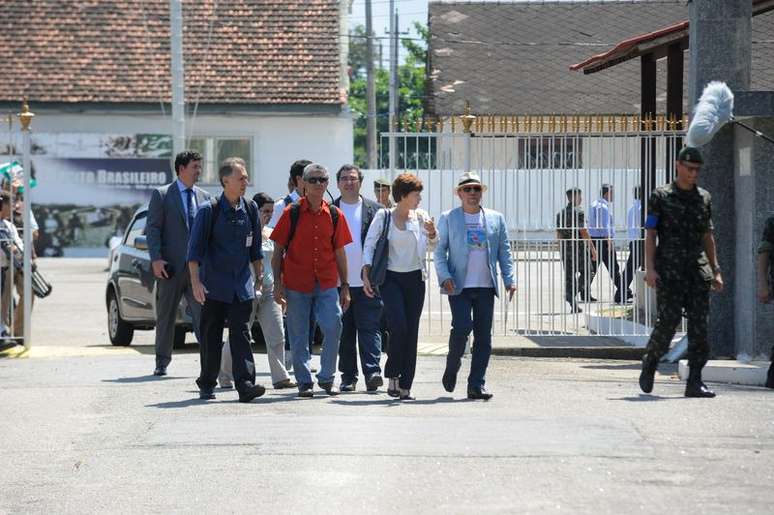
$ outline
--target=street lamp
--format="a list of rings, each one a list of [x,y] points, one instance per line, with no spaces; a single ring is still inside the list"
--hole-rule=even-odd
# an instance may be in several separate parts
[[[31,161],[30,125],[35,114],[31,112],[26,98],[24,98],[21,110],[17,115],[20,121],[22,135],[23,157],[23,185],[26,198],[24,203],[23,218],[23,290],[24,294],[23,303],[23,340],[25,349],[30,350],[31,343],[32,276],[31,264],[32,246],[31,215],[31,189],[30,185]]]

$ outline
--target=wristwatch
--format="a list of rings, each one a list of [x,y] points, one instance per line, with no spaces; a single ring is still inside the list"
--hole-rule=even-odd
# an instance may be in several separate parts
[[[342,287],[342,288],[346,286],[348,289],[349,287],[350,286],[348,282],[342,282],[340,286]]]
[[[713,273],[716,274],[721,272],[721,267],[718,265],[713,268]]]

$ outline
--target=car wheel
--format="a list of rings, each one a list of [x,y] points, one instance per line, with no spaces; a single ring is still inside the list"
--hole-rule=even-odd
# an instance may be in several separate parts
[[[180,349],[185,347],[185,343],[186,337],[187,332],[185,328],[180,326],[176,326],[174,332],[173,349]]]
[[[108,300],[108,323],[109,337],[113,346],[126,346],[130,345],[133,338],[134,328],[122,319],[120,313],[118,306],[118,301],[115,292],[111,289]]]

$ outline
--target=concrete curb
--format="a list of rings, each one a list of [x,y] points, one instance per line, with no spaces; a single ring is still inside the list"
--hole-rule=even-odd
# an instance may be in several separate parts
[[[515,356],[545,358],[577,358],[598,359],[621,360],[641,360],[645,352],[645,348],[631,347],[601,347],[501,347],[492,349],[492,355],[499,356]]]

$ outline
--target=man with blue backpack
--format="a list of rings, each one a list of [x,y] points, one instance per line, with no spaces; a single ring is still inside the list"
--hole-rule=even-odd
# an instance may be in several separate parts
[[[234,384],[241,402],[249,402],[265,393],[265,387],[255,384],[255,367],[251,347],[249,322],[257,287],[261,288],[263,273],[261,239],[261,226],[255,202],[244,197],[249,178],[244,161],[238,158],[228,158],[219,167],[219,178],[223,187],[221,195],[200,206],[194,221],[188,252],[188,262],[194,298],[203,306],[201,316],[201,372],[197,382],[201,400],[215,399],[214,391],[220,369],[224,325],[228,322]],[[251,275],[251,265],[255,276]]]

